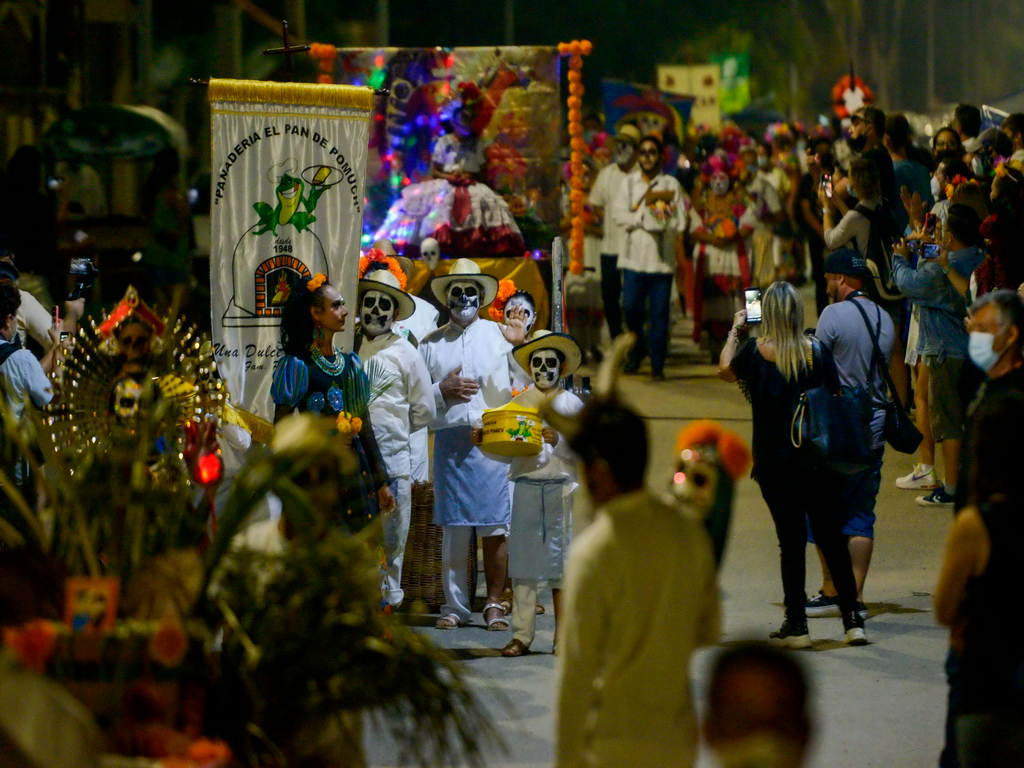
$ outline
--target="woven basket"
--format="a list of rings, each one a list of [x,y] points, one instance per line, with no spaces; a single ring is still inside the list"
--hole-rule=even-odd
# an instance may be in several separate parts
[[[442,582],[442,528],[433,523],[434,490],[431,482],[418,482],[412,484],[412,504],[410,528],[406,546],[401,583],[406,601],[422,601],[434,612],[438,611],[445,601]],[[466,561],[469,595],[474,597],[477,587],[477,557],[475,536],[471,536]]]

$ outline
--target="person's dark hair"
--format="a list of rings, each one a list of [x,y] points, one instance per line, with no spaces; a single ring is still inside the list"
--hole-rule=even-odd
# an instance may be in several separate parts
[[[972,316],[985,306],[991,305],[995,307],[999,316],[1000,324],[1003,328],[1011,326],[1016,326],[1022,339],[1024,339],[1024,303],[1014,290],[1008,289],[999,289],[984,294],[974,301],[969,309]]]
[[[851,163],[850,170],[850,178],[858,194],[863,201],[872,200],[881,197],[881,184],[878,166],[872,159],[858,158]]]
[[[37,191],[42,181],[43,157],[39,150],[31,145],[23,145],[18,147],[7,162],[7,183],[19,189],[21,193]]]
[[[1024,134],[1024,113],[1012,113],[1003,122],[1001,127],[1005,130],[1009,131],[1010,135],[1019,133]]]
[[[985,400],[974,415],[970,445],[973,454],[971,464],[971,500],[979,504],[991,501],[998,495],[1010,501],[1018,500],[1020,494],[1018,476],[1024,457],[1019,440],[1006,437],[1024,435],[1024,394],[1012,390]]]
[[[963,134],[969,137],[977,137],[981,129],[981,113],[979,108],[975,106],[967,104],[958,104],[954,111],[953,120],[958,125]]]
[[[818,155],[831,154],[832,148],[832,143],[831,139],[824,137],[818,137],[807,142],[807,150],[809,154]]]
[[[308,289],[310,278],[306,277],[292,284],[290,295],[282,313],[281,324],[281,337],[285,354],[304,359],[308,357],[311,344],[313,340],[314,324],[310,310],[312,306],[322,306],[326,289],[330,284],[326,282],[313,292]]]
[[[161,191],[175,180],[180,170],[180,161],[177,151],[171,147],[164,147],[154,157],[153,166],[143,185],[141,200],[141,209],[144,215],[152,214],[155,209],[157,197]]]
[[[517,289],[509,298],[507,301],[510,302],[516,298],[524,299],[529,304],[535,315],[536,315],[536,303],[534,297],[528,291],[521,289]]]
[[[961,155],[950,153],[946,153],[938,158],[938,164],[943,166],[943,171],[946,178],[950,181],[957,176],[961,176],[966,179],[970,180],[973,176],[967,165],[963,160]]]
[[[664,144],[661,138],[656,135],[649,134],[642,137],[638,146],[640,146],[646,142],[653,142],[657,147],[659,155],[662,155],[664,148]]]
[[[587,465],[602,459],[608,466],[613,478],[620,489],[629,491],[643,486],[648,457],[648,441],[646,427],[643,421],[631,408],[614,401],[592,400],[580,414],[580,429],[569,443],[570,447]]]
[[[885,134],[889,139],[890,144],[893,149],[897,151],[905,151],[908,147],[911,137],[911,129],[908,119],[901,113],[891,113],[886,117],[884,129]]]
[[[0,321],[6,320],[11,314],[16,314],[21,302],[20,292],[16,284],[12,281],[8,279],[0,279]]]
[[[880,138],[886,133],[886,115],[884,111],[879,108],[871,106],[866,106],[861,111],[861,116],[863,120],[873,126],[878,137]]]
[[[819,155],[819,164],[823,172],[830,173],[834,173],[835,169],[835,160],[833,152],[829,151]]]
[[[977,212],[970,206],[960,203],[949,205],[946,221],[946,226],[957,240],[967,246],[977,245],[981,240],[980,230],[981,220]]]
[[[959,135],[951,126],[943,126],[936,131],[932,138],[932,149],[935,153],[939,136],[944,133],[948,133],[952,135],[955,141],[957,149],[955,151],[958,156],[962,156],[963,152],[962,147],[962,143]]]

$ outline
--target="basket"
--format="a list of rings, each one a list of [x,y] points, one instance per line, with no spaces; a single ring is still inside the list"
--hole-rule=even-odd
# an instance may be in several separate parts
[[[445,602],[442,580],[442,528],[433,523],[434,490],[432,482],[417,482],[412,484],[412,505],[410,526],[403,565],[401,583],[406,602],[421,601],[427,605],[432,612],[437,612]],[[471,535],[466,560],[468,595],[475,596],[477,585],[476,537]]]

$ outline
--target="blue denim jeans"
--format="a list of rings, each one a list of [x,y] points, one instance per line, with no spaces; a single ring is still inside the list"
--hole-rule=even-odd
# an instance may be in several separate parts
[[[667,351],[669,327],[669,305],[673,278],[671,274],[645,273],[623,269],[623,308],[626,327],[637,336],[638,342],[630,354],[630,365],[636,368],[649,353],[653,373],[663,372]],[[648,326],[648,333],[644,333],[645,319]]]

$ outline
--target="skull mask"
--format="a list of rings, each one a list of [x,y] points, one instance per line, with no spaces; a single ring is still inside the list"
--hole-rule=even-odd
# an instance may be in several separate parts
[[[455,323],[461,326],[469,326],[478,316],[481,304],[481,286],[476,281],[468,280],[459,280],[451,283],[448,288],[447,295],[447,306]]]
[[[374,338],[391,330],[396,312],[396,303],[392,297],[385,292],[373,290],[368,290],[364,293],[361,303],[360,311],[362,332],[369,338]]]
[[[560,377],[562,359],[555,349],[539,349],[530,356],[530,371],[538,390],[545,391],[551,389],[556,385]]]
[[[117,381],[114,388],[112,402],[112,409],[116,417],[120,420],[128,420],[133,419],[138,415],[141,396],[141,384],[135,379],[128,376]]]
[[[433,238],[428,237],[423,240],[420,247],[421,256],[429,270],[433,273],[436,269],[440,257],[440,247],[437,241]]]
[[[678,458],[676,471],[672,479],[671,490],[674,496],[685,505],[691,506],[701,520],[706,516],[716,496],[719,471],[717,464],[718,458],[716,451],[710,445],[697,448],[683,450]]]
[[[524,329],[526,334],[529,335],[536,318],[536,314],[531,301],[524,296],[520,295],[513,295],[508,301],[504,309],[504,319],[507,323],[509,311],[515,308],[521,308],[526,311],[525,324]]]

